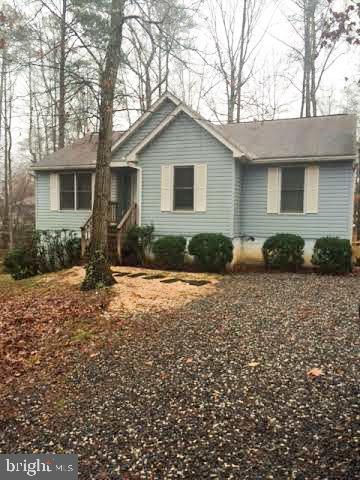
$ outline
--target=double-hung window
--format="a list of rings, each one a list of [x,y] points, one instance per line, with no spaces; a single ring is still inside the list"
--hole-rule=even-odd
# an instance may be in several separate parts
[[[92,204],[92,174],[87,172],[83,173],[64,173],[59,175],[60,203],[60,210],[91,210]]]
[[[281,213],[304,213],[304,196],[305,174],[305,167],[286,167],[281,169],[281,198],[280,209]]]
[[[194,211],[194,166],[192,165],[190,166],[174,166],[173,197],[173,211]]]

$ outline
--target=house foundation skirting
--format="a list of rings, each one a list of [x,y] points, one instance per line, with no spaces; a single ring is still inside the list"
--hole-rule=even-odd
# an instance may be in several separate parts
[[[257,237],[254,241],[237,238],[233,239],[234,249],[232,266],[240,265],[263,265],[262,246],[266,239],[265,237],[263,238]],[[306,239],[305,242],[304,254],[305,266],[312,266],[311,259],[313,252],[314,245],[316,240],[314,239]]]

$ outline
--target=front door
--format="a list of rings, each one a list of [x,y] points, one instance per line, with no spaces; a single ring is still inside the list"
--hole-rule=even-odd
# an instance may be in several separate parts
[[[129,208],[131,204],[131,174],[126,172],[120,174],[119,179],[119,187],[118,191],[119,205],[119,221],[121,219]]]

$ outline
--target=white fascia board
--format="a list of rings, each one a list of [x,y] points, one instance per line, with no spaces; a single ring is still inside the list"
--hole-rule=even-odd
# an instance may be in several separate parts
[[[281,164],[286,163],[290,164],[296,162],[309,163],[339,161],[354,161],[355,157],[352,155],[350,156],[323,156],[301,157],[295,157],[273,158],[264,158],[266,159],[259,158],[252,161],[251,163],[256,164]]]
[[[83,165],[79,165],[73,164],[75,165],[69,165],[63,166],[59,165],[47,166],[41,166],[33,165],[29,168],[33,171],[52,171],[73,170],[84,170],[95,169],[96,165],[95,164]]]
[[[169,93],[166,93],[157,100],[150,108],[150,110],[141,115],[137,121],[126,131],[112,147],[112,152],[115,152],[125,141],[133,132],[143,125],[150,115],[158,109],[166,100],[170,100],[177,105],[181,103],[179,99],[178,99],[173,95]]]

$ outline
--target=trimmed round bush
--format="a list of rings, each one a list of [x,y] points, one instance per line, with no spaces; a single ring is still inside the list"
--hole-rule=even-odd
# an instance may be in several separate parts
[[[319,267],[322,273],[348,273],[352,271],[352,250],[350,241],[346,239],[342,239],[335,237],[322,237],[324,238],[317,239],[314,248],[312,259],[312,264]]]
[[[281,233],[270,237],[263,243],[262,251],[265,264],[267,267],[271,267],[283,269],[298,269],[304,262],[304,249],[305,243],[303,238],[297,235],[285,233]]]
[[[38,273],[38,265],[36,256],[31,249],[19,248],[14,248],[8,252],[4,260],[5,271],[10,274],[16,280],[32,277]]]
[[[221,234],[206,233],[196,235],[190,240],[189,247],[189,253],[194,256],[197,264],[204,270],[212,272],[217,272],[224,271],[227,263],[232,262],[233,252],[233,245],[231,239]]]
[[[186,239],[181,236],[165,236],[156,240],[153,245],[153,252],[155,256],[156,261],[160,263],[162,266],[170,268],[180,268],[184,263],[184,258],[186,246]]]

